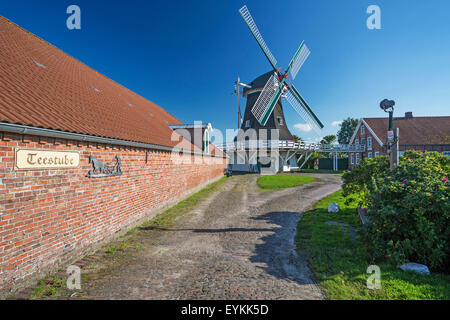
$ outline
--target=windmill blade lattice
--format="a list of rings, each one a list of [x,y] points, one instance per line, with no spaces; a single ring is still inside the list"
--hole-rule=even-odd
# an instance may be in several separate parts
[[[292,79],[296,79],[295,78],[298,73],[298,72],[308,57],[310,53],[310,51],[304,42],[302,42],[300,46],[296,52],[289,65],[288,70],[291,73]]]
[[[274,69],[276,70],[277,69],[276,64],[277,64],[277,60],[275,58],[272,54],[261,35],[258,28],[255,23],[247,7],[247,6],[244,5],[239,11],[242,17],[246,23],[261,48]]]
[[[269,79],[261,92],[251,110],[252,113],[261,125],[265,125],[276,103],[281,95],[281,91],[280,84],[275,73],[269,78]]]
[[[319,135],[323,126],[323,125],[320,121],[312,111],[304,99],[300,95],[293,85],[291,86],[286,93],[286,99],[297,113],[302,117],[305,122],[309,124],[314,131]]]

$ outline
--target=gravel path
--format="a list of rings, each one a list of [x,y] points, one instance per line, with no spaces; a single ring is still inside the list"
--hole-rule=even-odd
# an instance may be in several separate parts
[[[314,176],[319,179],[307,185],[276,191],[260,191],[256,184],[257,175],[234,176],[230,178],[196,208],[188,218],[167,229],[162,228],[151,233],[151,241],[146,239],[147,245],[144,250],[126,257],[126,262],[93,277],[88,281],[82,283],[82,291],[74,298],[99,299],[323,299],[322,293],[312,279],[310,271],[306,263],[295,251],[294,239],[297,224],[303,212],[321,198],[340,189],[340,176],[321,174]]]

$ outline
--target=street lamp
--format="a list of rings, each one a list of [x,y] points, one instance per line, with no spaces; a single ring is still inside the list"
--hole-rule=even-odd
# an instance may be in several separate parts
[[[380,108],[389,114],[388,136],[387,140],[388,144],[388,150],[390,154],[390,168],[392,169],[397,166],[399,161],[398,142],[399,130],[397,127],[394,131],[393,126],[393,116],[395,101],[393,100],[384,99],[384,100],[380,102]]]
[[[380,108],[384,111],[388,113],[389,113],[389,130],[392,130],[393,124],[393,114],[395,102],[396,101],[392,100],[384,99],[384,100],[380,102]]]

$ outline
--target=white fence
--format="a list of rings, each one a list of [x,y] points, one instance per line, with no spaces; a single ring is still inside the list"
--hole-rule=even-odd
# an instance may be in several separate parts
[[[225,152],[231,152],[239,150],[243,150],[274,149],[295,151],[296,150],[300,151],[323,152],[365,152],[365,145],[358,144],[354,145],[346,144],[331,144],[327,145],[325,144],[298,142],[287,140],[249,140],[243,141],[226,143],[221,145],[217,145],[218,148]]]

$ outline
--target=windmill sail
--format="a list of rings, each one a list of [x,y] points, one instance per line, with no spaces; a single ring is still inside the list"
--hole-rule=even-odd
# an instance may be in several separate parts
[[[239,11],[242,17],[246,23],[253,35],[256,40],[274,69],[275,70],[277,70],[276,63],[277,65],[277,61],[270,51],[264,40],[261,35],[247,7],[244,5]]]
[[[291,74],[293,80],[296,76],[298,72],[308,57],[310,53],[310,51],[306,45],[303,41],[300,46],[296,52],[289,65],[288,70]]]
[[[269,78],[269,79],[262,90],[251,110],[252,113],[258,121],[263,127],[267,122],[276,104],[280,98],[282,91],[280,84],[275,73]]]
[[[306,102],[301,96],[294,86],[290,86],[286,94],[286,98],[293,108],[303,119],[306,122],[316,131],[316,133],[320,134],[320,132],[323,127],[323,125],[317,117],[313,112]]]

